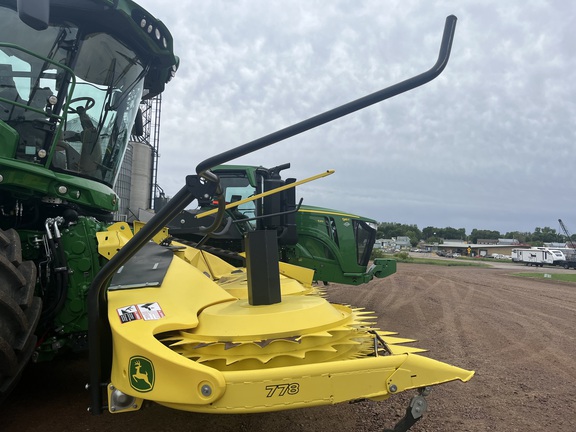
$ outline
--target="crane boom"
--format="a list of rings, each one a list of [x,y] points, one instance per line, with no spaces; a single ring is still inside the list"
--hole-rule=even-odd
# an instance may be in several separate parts
[[[566,242],[569,247],[573,249],[576,249],[576,245],[574,241],[573,242],[572,237],[567,228],[561,219],[558,219],[561,229],[566,237]]]

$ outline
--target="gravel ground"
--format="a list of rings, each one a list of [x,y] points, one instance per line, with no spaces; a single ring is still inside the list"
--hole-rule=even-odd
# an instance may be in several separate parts
[[[418,339],[416,346],[430,350],[428,356],[477,372],[469,383],[455,382],[436,387],[428,398],[429,411],[411,431],[540,431],[546,428],[558,432],[576,431],[576,393],[573,386],[576,381],[576,285],[548,280],[533,280],[511,276],[514,271],[532,271],[509,263],[489,268],[469,268],[406,264],[399,264],[397,274],[359,287],[332,285],[328,296],[335,302],[348,303],[378,312],[380,328],[399,332],[400,336]],[[179,412],[153,404],[136,413],[94,416],[87,414],[88,395],[83,387],[88,375],[86,356],[78,356],[29,367],[16,391],[0,409],[0,431],[120,431],[260,431],[275,432],[298,431],[376,431],[393,425],[402,415],[412,393],[400,394],[384,402],[364,402],[273,413],[245,415],[210,415]],[[565,271],[547,268],[546,272]]]

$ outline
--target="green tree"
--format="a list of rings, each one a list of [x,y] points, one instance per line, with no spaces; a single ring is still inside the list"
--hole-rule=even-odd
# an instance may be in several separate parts
[[[450,227],[441,228],[429,226],[422,230],[422,238],[426,241],[431,242],[431,238],[439,238],[447,240],[466,240],[466,233],[465,228],[460,228],[458,229]]]
[[[377,233],[377,238],[389,238],[401,236],[405,236],[410,237],[411,241],[414,238],[417,244],[420,239],[422,235],[421,231],[418,229],[417,225],[402,224],[394,222],[382,222],[378,224]]]
[[[491,230],[480,230],[475,228],[471,232],[469,239],[473,244],[477,244],[479,238],[480,239],[487,239],[496,240],[502,237],[499,231]]]
[[[446,227],[443,231],[443,238],[445,239],[456,240],[466,240],[466,235],[465,228],[460,228],[458,229],[450,227]]]
[[[558,242],[562,242],[563,236],[556,232],[556,230],[549,227],[536,227],[534,232],[530,241],[532,243],[545,243]]]
[[[440,237],[433,236],[428,238],[425,241],[428,243],[435,244],[435,243],[439,244],[443,244],[443,239]]]
[[[416,247],[419,244],[421,236],[421,232],[418,230],[407,230],[405,234],[407,236],[410,238],[410,242],[412,247]]]
[[[504,238],[510,239],[514,239],[518,240],[518,242],[523,244],[528,242],[531,237],[532,234],[529,232],[525,232],[514,231],[510,232],[507,232],[504,236]]]
[[[430,241],[431,238],[437,236],[437,234],[440,230],[439,228],[428,226],[429,227],[425,227],[422,231],[422,238],[426,241]]]

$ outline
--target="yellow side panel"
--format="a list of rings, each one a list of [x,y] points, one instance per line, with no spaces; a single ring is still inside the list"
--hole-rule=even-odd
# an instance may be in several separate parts
[[[117,252],[120,249],[133,237],[130,227],[126,222],[119,222],[108,227],[108,231],[99,232],[97,233],[98,247],[99,254],[108,259],[111,259]]]
[[[223,260],[210,253],[193,248],[177,242],[173,242],[172,245],[181,248],[174,253],[203,272],[209,274],[212,279],[216,280],[223,276],[236,270],[236,268]]]
[[[179,258],[175,257],[165,277],[161,287],[108,291],[108,313],[113,336],[113,361],[112,382],[116,388],[127,394],[137,397],[159,401],[172,401],[197,404],[212,403],[224,393],[225,382],[221,373],[216,370],[191,361],[167,348],[153,336],[170,330],[195,328],[198,324],[198,315],[203,308],[223,302],[235,301],[236,299],[217,287],[212,280]],[[144,392],[134,388],[134,375],[130,370],[132,358],[141,358],[151,363],[154,370],[153,387]],[[210,386],[211,391],[210,396],[205,396],[201,388],[206,385]]]
[[[164,240],[169,237],[169,233],[168,228],[165,227],[157,233],[153,238],[152,240],[157,243],[159,244]],[[134,229],[134,234],[136,234],[145,224],[145,222],[138,221],[134,221],[133,223]]]

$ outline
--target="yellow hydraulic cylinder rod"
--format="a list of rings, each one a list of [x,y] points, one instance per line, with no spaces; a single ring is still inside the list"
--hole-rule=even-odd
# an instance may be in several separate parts
[[[277,193],[287,189],[295,187],[305,183],[319,179],[327,176],[333,174],[336,170],[327,170],[327,171],[305,179],[298,181],[261,193],[232,203],[227,204],[225,208],[227,210],[238,206],[245,203],[259,199],[263,197]],[[216,213],[218,209],[214,209],[201,213],[195,216],[198,219],[202,218],[209,215]]]

